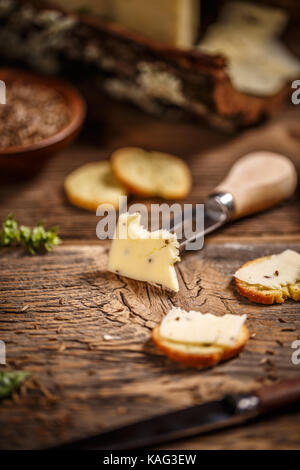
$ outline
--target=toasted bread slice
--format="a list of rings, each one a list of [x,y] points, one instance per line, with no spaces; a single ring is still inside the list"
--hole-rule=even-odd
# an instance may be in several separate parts
[[[68,198],[71,203],[77,206],[88,210],[95,211],[100,204],[108,204],[118,209],[120,196],[127,195],[127,191],[115,178],[111,171],[109,162],[105,161],[98,162],[93,162],[86,164],[75,170],[66,177],[64,184],[65,191]]]
[[[274,303],[283,303],[286,299],[291,298],[296,301],[300,301],[300,282],[293,284],[281,287],[280,289],[274,289],[270,288],[257,284],[250,284],[235,277],[235,284],[238,291],[241,295],[247,298],[251,301],[257,303],[263,304],[270,305]],[[249,261],[242,266],[243,267],[258,263],[270,258],[270,256],[266,256]]]
[[[140,148],[128,147],[117,150],[113,153],[111,159],[111,164],[112,170],[117,179],[131,192],[140,196],[146,197],[159,196],[168,199],[182,199],[186,197],[190,191],[191,187],[191,173],[186,163],[178,157],[160,152],[148,152]]]
[[[183,343],[172,341],[160,336],[160,326],[155,327],[152,333],[152,340],[167,356],[173,360],[184,364],[188,366],[202,368],[211,367],[219,363],[229,359],[237,355],[244,347],[249,337],[249,332],[246,325],[242,325],[240,332],[233,346],[229,347],[225,347],[217,345],[202,345]]]

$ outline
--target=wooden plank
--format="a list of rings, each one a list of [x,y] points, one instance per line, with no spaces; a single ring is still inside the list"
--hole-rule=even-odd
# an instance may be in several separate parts
[[[201,252],[186,255],[177,268],[181,293],[173,294],[155,287],[116,276],[106,271],[108,248],[104,245],[64,244],[48,255],[32,257],[24,254],[22,250],[4,249],[0,261],[0,311],[1,339],[7,343],[7,368],[19,368],[31,371],[34,378],[29,388],[13,401],[7,400],[2,404],[0,416],[0,448],[41,448],[84,436],[155,414],[219,397],[225,393],[248,390],[277,379],[294,376],[300,369],[291,363],[291,344],[300,334],[300,309],[297,303],[289,300],[282,305],[264,306],[252,304],[237,294],[232,284],[232,274],[246,260],[290,247],[300,251],[300,238],[297,243],[269,245],[259,244],[208,243]],[[189,369],[172,362],[160,353],[150,340],[151,330],[173,305],[188,309],[200,309],[204,312],[247,314],[250,332],[255,334],[239,357],[212,369],[204,371]],[[284,421],[292,436],[299,432],[299,412],[298,418]],[[278,433],[273,433],[260,441],[260,445],[275,446],[278,439]],[[228,442],[227,433],[220,447]],[[296,445],[294,436],[289,446]]]

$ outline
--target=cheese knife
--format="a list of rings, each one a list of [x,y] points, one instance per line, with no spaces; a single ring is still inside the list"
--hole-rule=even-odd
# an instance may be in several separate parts
[[[225,396],[222,400],[213,401],[158,416],[135,423],[76,442],[59,446],[55,450],[74,449],[97,450],[126,450],[149,447],[173,440],[214,431],[240,424],[264,414],[281,410],[293,404],[300,403],[300,376],[298,377],[260,388],[251,393]]]
[[[234,220],[268,209],[288,198],[294,193],[297,185],[297,173],[294,164],[286,157],[280,154],[264,151],[259,151],[248,154],[237,160],[226,177],[211,193],[205,203],[204,208],[204,230],[189,238],[182,241],[179,248],[181,253],[185,251],[187,244],[195,241],[216,230],[228,222]],[[189,219],[195,217],[195,209],[193,209],[185,222],[173,220],[172,232],[182,231],[182,223],[189,222]]]

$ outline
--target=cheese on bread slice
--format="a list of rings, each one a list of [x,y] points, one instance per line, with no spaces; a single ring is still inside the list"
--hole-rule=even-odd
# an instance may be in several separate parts
[[[246,297],[251,301],[264,304],[283,303],[288,297],[298,301],[300,300],[300,254],[292,250],[286,250],[279,254],[255,259],[245,264],[234,273],[236,287],[240,294]]]
[[[137,213],[133,214],[125,213],[120,216],[109,255],[108,270],[119,275],[142,281],[159,284],[177,292],[179,288],[177,277],[174,265],[180,258],[178,249],[179,245],[176,234],[172,234],[166,230],[158,230],[151,233],[140,225],[141,215]]]
[[[201,312],[193,311],[187,312],[179,308],[173,308],[163,319],[161,325],[153,329],[152,338],[155,344],[169,357],[174,360],[190,366],[203,367],[209,367],[235,356],[245,345],[248,339],[249,335],[248,329],[245,325],[246,315],[241,316],[228,314],[221,317],[216,316],[212,314],[202,314]]]

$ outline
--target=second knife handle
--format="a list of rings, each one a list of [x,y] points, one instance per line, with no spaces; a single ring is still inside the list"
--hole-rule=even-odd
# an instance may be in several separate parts
[[[265,412],[295,403],[300,403],[300,376],[297,377],[290,379],[285,380],[281,382],[261,388],[255,391],[255,395],[259,398],[260,405],[260,411]]]
[[[231,218],[235,219],[267,209],[279,203],[293,194],[297,185],[297,173],[292,161],[282,155],[265,151],[261,151],[248,154],[241,158],[234,164],[226,178],[215,189],[213,193],[230,193],[233,198],[234,205]]]

